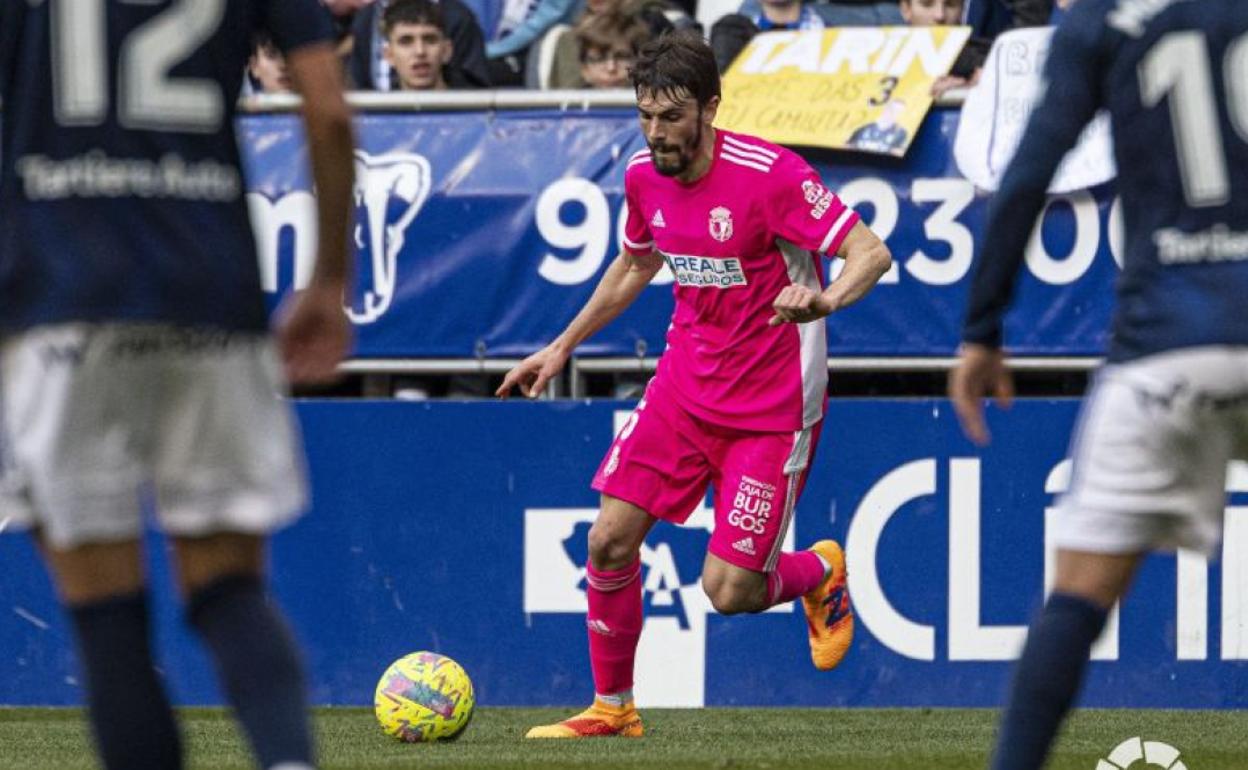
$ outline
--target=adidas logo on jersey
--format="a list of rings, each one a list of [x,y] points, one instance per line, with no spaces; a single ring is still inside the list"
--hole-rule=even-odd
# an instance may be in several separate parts
[[[661,209],[656,211],[650,223],[652,228],[665,228],[666,224]]]
[[[750,556],[756,555],[753,538],[750,536],[731,544],[733,549]]]

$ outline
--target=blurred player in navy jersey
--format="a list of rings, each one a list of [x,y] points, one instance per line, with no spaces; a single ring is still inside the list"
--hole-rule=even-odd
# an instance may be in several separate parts
[[[285,379],[316,381],[331,377],[350,340],[340,301],[348,278],[346,235],[353,174],[351,129],[329,19],[316,0],[0,0],[0,95],[3,99],[0,154],[0,400],[3,404],[1,518],[33,529],[74,628],[93,731],[102,762],[108,769],[157,770],[182,767],[179,737],[167,696],[153,668],[141,544],[141,508],[152,501],[162,530],[171,537],[187,618],[215,660],[220,681],[262,767],[300,770],[314,763],[302,668],[296,645],[264,588],[265,536],[297,515],[307,497],[295,423],[278,396]],[[310,285],[283,309],[275,347],[269,333],[232,119],[254,34],[269,31],[305,99],[303,109],[319,204],[320,254]]]
[[[964,330],[959,364],[950,379],[950,392],[967,435],[981,445],[989,440],[980,399],[988,393],[1007,403],[1014,389],[1002,358],[1002,316],[1009,304],[1024,251],[1056,167],[1098,109],[1110,111],[1126,231],[1124,261],[1108,357],[1085,402],[1072,447],[1073,477],[1056,522],[1057,566],[1053,592],[1032,625],[1015,676],[993,760],[993,770],[1031,770],[1042,767],[1060,723],[1076,696],[1091,646],[1103,628],[1109,607],[1127,591],[1140,560],[1151,550],[1182,546],[1214,554],[1221,538],[1227,461],[1248,456],[1248,4],[1223,0],[1079,0],[1055,35],[1045,75],[1049,85],[990,209]]]

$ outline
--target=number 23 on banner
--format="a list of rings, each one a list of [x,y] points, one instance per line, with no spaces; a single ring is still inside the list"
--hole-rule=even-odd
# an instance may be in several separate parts
[[[898,259],[880,283],[900,284],[902,271],[923,284],[934,286],[953,285],[968,278],[974,254],[975,234],[961,219],[974,205],[982,206],[970,181],[958,178],[915,178],[911,184],[909,199],[914,205],[906,217],[917,219],[921,215],[923,237],[905,237],[897,232],[902,212],[898,188],[877,177],[861,177],[841,186],[838,193],[844,202],[858,209],[875,233],[892,247]],[[595,279],[607,259],[616,253],[628,211],[622,200],[613,222],[609,199],[600,186],[585,178],[563,178],[547,186],[538,198],[535,216],[537,229],[548,248],[539,261],[538,274],[556,285],[578,285]],[[1040,221],[1058,202],[1069,206],[1073,214],[1073,245],[1066,254],[1052,254],[1036,228],[1027,251],[1026,262],[1031,274],[1048,285],[1067,285],[1081,278],[1093,264],[1103,238],[1108,238],[1109,251],[1120,268],[1122,248],[1122,222],[1120,201],[1115,199],[1110,209],[1107,226],[1103,226],[1096,198],[1087,191],[1052,197]],[[667,284],[673,280],[666,268],[655,278],[655,284]],[[842,262],[833,262],[833,278]],[[932,249],[931,244],[944,244],[944,248]]]

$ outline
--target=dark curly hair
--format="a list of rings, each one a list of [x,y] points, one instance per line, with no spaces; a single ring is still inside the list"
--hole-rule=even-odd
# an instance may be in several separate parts
[[[676,99],[691,95],[699,106],[704,106],[713,98],[721,95],[720,77],[713,52],[698,30],[689,29],[670,32],[642,46],[631,72],[631,79],[638,96],[661,94]]]

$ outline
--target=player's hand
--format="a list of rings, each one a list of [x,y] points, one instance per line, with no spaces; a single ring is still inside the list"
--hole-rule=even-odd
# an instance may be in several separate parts
[[[280,311],[276,334],[279,352],[289,381],[294,384],[317,384],[331,381],[337,377],[337,367],[351,347],[352,329],[342,307],[343,288],[341,284],[328,282],[324,285],[313,285],[288,297]]]
[[[938,99],[942,97],[945,93],[951,90],[961,88],[966,88],[972,85],[971,81],[961,77],[952,75],[946,75],[938,78],[934,81],[930,89],[930,94],[933,98]]]
[[[549,381],[559,373],[565,365],[569,355],[560,348],[550,345],[525,359],[507,373],[502,384],[496,391],[496,396],[507,399],[513,387],[518,387],[521,393],[530,398],[535,398],[541,395]]]
[[[768,326],[777,326],[783,323],[805,323],[823,318],[830,314],[833,309],[822,293],[808,287],[793,284],[782,289],[773,304],[775,314],[768,321]]]
[[[981,446],[987,445],[991,437],[984,418],[983,399],[989,395],[993,396],[998,406],[1009,409],[1014,395],[1013,379],[1004,362],[1004,354],[1000,349],[972,343],[964,343],[959,351],[959,361],[949,375],[948,392],[964,433],[971,441]]]

